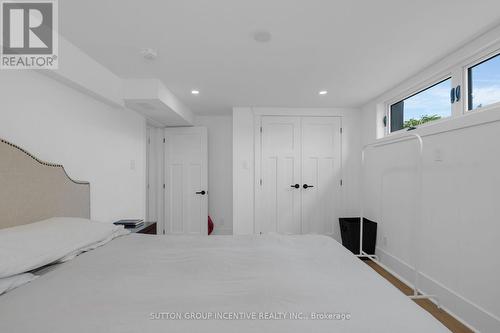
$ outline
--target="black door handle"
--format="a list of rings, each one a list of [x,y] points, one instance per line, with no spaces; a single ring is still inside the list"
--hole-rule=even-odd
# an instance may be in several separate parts
[[[314,187],[314,186],[306,184],[304,184],[303,187],[305,189]]]
[[[200,191],[195,193],[198,194],[205,195],[206,193],[206,191],[204,190]]]
[[[300,188],[300,185],[298,184],[294,184],[296,185],[291,185],[292,188],[296,188],[296,189]]]

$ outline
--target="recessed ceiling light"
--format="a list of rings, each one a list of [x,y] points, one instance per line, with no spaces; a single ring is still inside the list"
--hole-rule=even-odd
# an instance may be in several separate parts
[[[323,90],[321,91],[319,91],[319,95],[326,95],[328,92],[329,91]]]
[[[198,95],[200,92],[197,90],[193,90],[190,92],[194,95]]]

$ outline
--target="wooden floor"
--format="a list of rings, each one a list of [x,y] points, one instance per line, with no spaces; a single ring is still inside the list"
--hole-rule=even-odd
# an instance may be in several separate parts
[[[442,309],[438,309],[436,305],[429,300],[425,299],[415,300],[415,302],[432,315],[449,329],[453,332],[458,333],[469,333],[473,331],[468,328],[446,312]],[[408,286],[399,280],[394,276],[372,261],[370,260],[365,260],[364,262],[374,269],[378,273],[401,291],[405,294],[409,295],[413,294],[413,289]]]

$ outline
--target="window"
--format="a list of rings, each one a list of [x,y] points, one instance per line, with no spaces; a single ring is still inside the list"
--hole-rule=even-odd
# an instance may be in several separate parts
[[[451,116],[451,104],[450,100],[451,78],[448,78],[433,85],[390,106],[390,128],[391,132],[420,125],[432,121]]]
[[[473,110],[492,104],[500,102],[500,54],[476,64],[472,67],[468,68],[468,110]]]
[[[420,79],[425,80],[411,91],[401,94],[406,84],[389,92],[393,97],[384,101],[385,111],[385,116],[379,126],[384,126],[384,131],[378,132],[386,135],[397,131],[401,131],[443,118],[459,117],[470,111],[485,108],[495,112],[500,110],[500,44],[496,36],[490,35],[496,42],[478,53],[460,51],[450,55],[451,60],[432,67],[439,71],[433,72],[426,70],[417,77]],[[435,126],[437,131],[444,128],[440,126]],[[451,61],[455,61],[450,65]],[[482,116],[478,116],[480,120]]]

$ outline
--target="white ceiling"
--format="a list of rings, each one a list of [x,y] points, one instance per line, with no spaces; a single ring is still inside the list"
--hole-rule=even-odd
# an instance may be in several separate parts
[[[500,1],[496,0],[294,0],[101,0],[59,0],[60,33],[122,78],[158,78],[189,107],[198,114],[214,114],[229,113],[233,106],[345,107],[360,106],[449,53],[478,34],[500,23]],[[255,30],[269,30],[273,36],[271,42],[263,44],[254,41],[252,35]],[[146,61],[140,54],[141,48],[157,48],[159,55],[155,61]],[[200,95],[194,97],[190,92],[193,88],[201,91]],[[327,95],[319,97],[318,90],[329,90]]]

